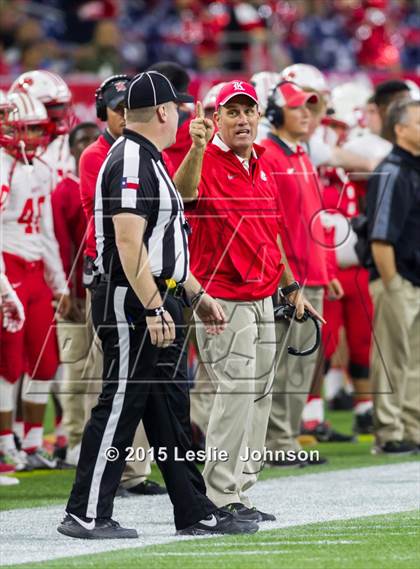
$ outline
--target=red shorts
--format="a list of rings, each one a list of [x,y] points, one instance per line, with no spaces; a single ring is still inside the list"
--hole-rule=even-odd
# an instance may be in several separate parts
[[[59,363],[58,349],[53,307],[51,303],[53,295],[44,278],[44,267],[42,261],[28,262],[22,258],[11,254],[3,253],[7,276],[24,307],[26,320],[23,327],[19,332],[13,333],[2,330],[0,346],[0,375],[10,382],[15,383],[24,372],[28,373],[32,378],[42,380],[49,380],[54,377]]]
[[[324,300],[324,310],[323,315],[327,322],[322,329],[322,335],[325,355],[326,359],[330,359],[338,345],[340,327],[344,327],[350,355],[350,374],[354,377],[367,377],[369,369],[373,321],[373,306],[369,291],[369,278],[368,271],[361,267],[351,267],[344,269],[339,269],[337,276],[344,290],[344,296],[340,301],[334,301]]]

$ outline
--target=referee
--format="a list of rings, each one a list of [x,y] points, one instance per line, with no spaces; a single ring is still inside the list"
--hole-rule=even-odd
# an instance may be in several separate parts
[[[162,162],[161,151],[174,143],[178,121],[177,104],[192,100],[189,96],[178,94],[168,79],[158,72],[150,71],[136,76],[129,84],[125,97],[127,127],[112,147],[99,173],[96,187],[95,222],[97,253],[96,264],[101,278],[92,300],[93,321],[103,347],[104,363],[102,392],[84,432],[75,482],[66,509],[66,516],[57,531],[71,537],[94,539],[138,538],[137,530],[124,528],[112,519],[113,500],[138,423],[142,420],[157,463],[163,475],[174,510],[175,526],[181,534],[250,533],[259,529],[255,522],[243,522],[230,513],[218,508],[207,498],[204,481],[192,461],[182,460],[191,446],[191,435],[182,298],[192,304],[210,334],[220,334],[225,326],[225,316],[219,304],[202,290],[196,279],[189,274],[188,227],[184,218],[181,199]]]

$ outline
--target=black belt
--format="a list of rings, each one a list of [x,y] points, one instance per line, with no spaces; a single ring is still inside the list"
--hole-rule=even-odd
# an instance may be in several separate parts
[[[185,299],[185,290],[183,284],[177,282],[173,279],[154,278],[154,279],[158,287],[159,291],[172,296]],[[101,274],[99,277],[99,282],[108,284],[112,282],[116,285],[125,286],[130,286],[128,282],[118,282],[111,278],[109,274]]]
[[[183,284],[177,282],[173,279],[155,278],[155,281],[160,291],[164,293],[164,294],[168,294],[177,298],[181,298],[185,300],[186,299],[185,290]]]

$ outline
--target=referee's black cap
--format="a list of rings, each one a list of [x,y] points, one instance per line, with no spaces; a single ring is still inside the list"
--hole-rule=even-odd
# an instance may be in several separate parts
[[[168,78],[156,71],[147,71],[139,74],[134,77],[129,84],[124,99],[126,109],[132,109],[150,107],[156,106],[171,101],[178,103],[190,103],[194,101],[193,97],[186,93],[181,93],[176,90]]]

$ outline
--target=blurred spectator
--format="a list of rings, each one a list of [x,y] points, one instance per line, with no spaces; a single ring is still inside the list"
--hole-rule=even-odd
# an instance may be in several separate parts
[[[93,40],[91,43],[79,48],[76,54],[76,58],[75,69],[82,71],[87,71],[99,74],[102,78],[120,72],[123,65],[120,50],[120,32],[115,22],[111,20],[102,20],[96,24]]]

